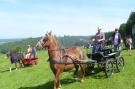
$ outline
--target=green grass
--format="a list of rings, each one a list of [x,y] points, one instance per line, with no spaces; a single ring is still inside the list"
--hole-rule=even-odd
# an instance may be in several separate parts
[[[9,60],[4,58],[4,55],[0,54],[0,89],[52,89],[53,87],[53,82],[54,76],[49,67],[49,63],[47,61],[48,57],[46,52],[41,51],[39,52],[38,53],[39,61],[38,65],[22,68],[21,68],[17,70],[13,70],[10,74],[9,69],[10,64]],[[85,77],[85,79],[84,83],[80,83],[80,81],[75,81],[72,79],[73,73],[73,71],[66,72],[62,74],[62,80],[61,78],[62,84],[62,89],[135,89],[135,50],[132,51],[132,56],[128,56],[126,51],[123,51],[122,54],[125,60],[125,66],[124,71],[123,71],[119,73],[115,73],[112,77],[108,78],[104,78],[104,73],[102,72],[94,75],[88,76]],[[13,64],[12,66],[14,67]]]

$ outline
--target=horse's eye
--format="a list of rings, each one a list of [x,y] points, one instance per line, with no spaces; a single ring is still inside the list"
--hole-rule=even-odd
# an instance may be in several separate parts
[[[44,42],[48,40],[48,38],[46,37],[44,38],[43,39]]]

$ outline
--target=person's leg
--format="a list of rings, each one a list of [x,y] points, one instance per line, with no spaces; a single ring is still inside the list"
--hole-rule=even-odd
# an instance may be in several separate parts
[[[119,51],[119,45],[114,45],[114,51]]]
[[[92,52],[93,53],[95,53],[96,49],[96,45],[93,45]]]
[[[118,44],[117,46],[117,51],[121,50],[120,49],[120,46]]]
[[[101,46],[101,44],[97,44],[96,47],[95,53],[96,52],[98,52]]]
[[[28,54],[26,54],[25,58],[28,59]]]
[[[115,44],[114,47],[114,51],[118,50],[117,49]]]
[[[31,53],[29,53],[29,58],[31,58]]]
[[[130,43],[129,52],[129,56],[131,56],[131,45]]]

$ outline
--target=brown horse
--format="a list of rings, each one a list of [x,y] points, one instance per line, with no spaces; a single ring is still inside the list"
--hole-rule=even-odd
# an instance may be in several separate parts
[[[54,83],[54,89],[56,89],[58,83],[58,89],[61,89],[61,86],[60,77],[63,72],[70,70],[74,68],[75,68],[76,64],[75,62],[81,60],[85,59],[84,58],[84,55],[82,49],[81,49],[77,47],[66,49],[66,50],[61,48],[61,47],[58,41],[55,36],[54,36],[50,33],[52,32],[48,33],[38,42],[36,47],[39,48],[46,48],[48,49],[48,53],[49,57],[50,67],[55,76]],[[80,65],[82,77],[81,82],[85,81],[84,80],[85,72],[85,64],[78,64]]]

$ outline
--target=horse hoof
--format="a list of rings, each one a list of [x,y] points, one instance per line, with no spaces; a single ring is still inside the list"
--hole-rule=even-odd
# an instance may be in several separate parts
[[[77,79],[79,78],[74,78],[75,81],[79,80]]]
[[[59,84],[58,89],[61,89],[61,85],[60,86]]]
[[[81,82],[82,83],[85,81],[82,79]]]

